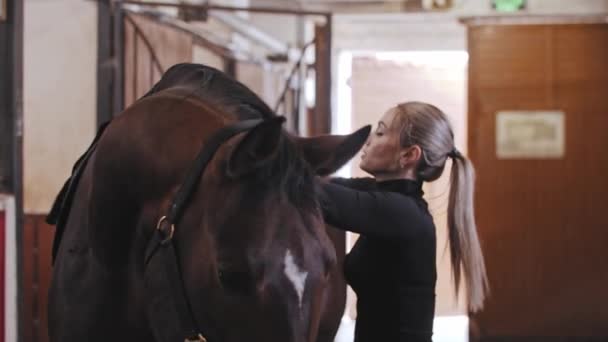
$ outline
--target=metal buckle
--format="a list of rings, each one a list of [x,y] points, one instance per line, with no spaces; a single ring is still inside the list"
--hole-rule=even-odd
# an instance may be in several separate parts
[[[159,220],[156,228],[161,234],[165,235],[165,237],[161,242],[161,244],[164,244],[171,240],[173,237],[175,229],[174,224],[170,224],[170,228],[168,233],[165,231],[161,229],[161,224],[168,219],[167,218],[166,216],[162,216]],[[193,341],[197,341],[199,340],[195,340]]]
[[[189,337],[185,339],[185,342],[207,342],[206,338],[204,337],[200,334],[199,334],[196,336]]]

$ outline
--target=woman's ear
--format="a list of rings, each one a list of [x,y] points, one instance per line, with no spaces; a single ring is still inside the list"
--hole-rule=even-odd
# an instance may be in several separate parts
[[[416,165],[422,157],[422,150],[419,145],[413,145],[402,149],[400,153],[400,157],[399,164],[402,169],[412,165]]]

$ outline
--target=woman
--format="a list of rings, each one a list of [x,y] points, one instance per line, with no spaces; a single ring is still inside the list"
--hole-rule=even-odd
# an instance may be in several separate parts
[[[475,311],[482,308],[487,289],[487,280],[482,253],[477,235],[473,211],[473,191],[474,173],[472,165],[455,147],[453,133],[446,115],[433,105],[417,102],[402,103],[386,112],[364,147],[360,167],[375,178],[342,179],[338,178],[323,183],[320,200],[326,222],[338,228],[358,233],[360,237],[345,260],[344,269],[347,281],[357,295],[357,318],[354,342],[389,341],[431,341],[435,306],[436,262],[436,242],[435,225],[423,198],[422,183],[436,180],[442,175],[447,159],[452,158],[451,182],[448,209],[448,227],[454,285],[457,295],[462,274],[466,284],[469,309]]]

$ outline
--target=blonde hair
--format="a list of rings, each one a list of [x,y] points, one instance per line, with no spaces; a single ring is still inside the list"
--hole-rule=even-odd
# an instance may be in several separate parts
[[[483,255],[478,236],[475,222],[473,197],[474,189],[474,169],[472,163],[455,148],[453,131],[446,115],[435,106],[420,102],[405,102],[394,107],[395,115],[393,123],[398,125],[400,144],[403,148],[417,144],[423,152],[416,171],[419,180],[430,182],[439,178],[443,173],[447,159],[451,157],[453,161],[451,171],[448,210],[448,229],[454,287],[457,297],[459,293],[461,275],[463,275],[467,288],[468,309],[473,312],[483,309],[483,304],[489,288]]]

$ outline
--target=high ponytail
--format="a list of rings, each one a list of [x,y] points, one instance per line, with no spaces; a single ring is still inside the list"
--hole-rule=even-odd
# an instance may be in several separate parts
[[[489,290],[484,259],[477,232],[474,215],[474,206],[473,199],[475,174],[472,163],[460,153],[456,151],[452,157],[452,165],[450,179],[450,189],[448,207],[448,216],[447,220],[451,261],[455,291],[458,297],[462,277],[464,276],[467,292],[468,308],[472,313],[483,309],[484,300]]]
[[[489,291],[488,283],[483,255],[476,229],[473,206],[474,180],[474,169],[472,163],[468,159],[455,149],[453,132],[447,116],[438,108],[430,104],[419,102],[407,102],[398,105],[392,110],[396,111],[395,120],[400,133],[400,145],[404,147],[418,145],[422,151],[422,155],[416,171],[417,178],[428,183],[437,179],[442,175],[448,158],[452,158],[451,181],[448,208],[448,233],[455,292],[458,297],[462,278],[467,289],[469,311],[475,312],[482,309],[485,297]]]

